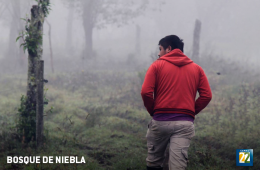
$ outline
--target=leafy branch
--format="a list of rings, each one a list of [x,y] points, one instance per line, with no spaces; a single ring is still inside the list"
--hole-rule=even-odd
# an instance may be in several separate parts
[[[30,55],[34,56],[38,53],[37,52],[38,45],[42,43],[42,35],[39,35],[37,32],[37,27],[36,27],[32,24],[30,24],[31,22],[27,15],[26,18],[20,18],[25,21],[25,31],[20,32],[19,36],[16,38],[16,42],[21,38],[23,39],[23,43],[19,47],[23,46],[24,53],[27,50]],[[34,1],[38,2],[38,5],[43,12],[45,19],[49,13],[49,12],[51,9],[49,0],[36,0]]]
[[[37,28],[30,26],[29,27],[30,19],[27,18],[27,19],[22,18],[23,21],[24,19],[26,23],[25,26],[25,31],[22,31],[18,37],[17,37],[16,41],[17,41],[21,38],[22,38],[24,42],[20,45],[20,47],[23,46],[24,53],[27,50],[30,55],[36,55],[37,53],[36,49],[38,48],[38,43],[39,45],[42,41],[42,35],[37,34],[36,30]]]
[[[36,0],[34,1],[38,2],[38,6],[42,9],[45,19],[49,13],[49,11],[52,9],[50,7],[51,5],[49,0],[44,0],[46,1],[42,0]]]

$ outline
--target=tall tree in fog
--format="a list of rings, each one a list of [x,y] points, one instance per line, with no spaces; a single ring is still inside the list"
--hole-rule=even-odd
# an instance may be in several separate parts
[[[0,1],[0,7],[1,19],[5,19],[5,23],[6,21],[10,27],[9,38],[9,42],[7,52],[5,58],[9,60],[13,60],[14,59],[20,63],[22,65],[24,64],[25,60],[25,55],[22,49],[18,47],[15,41],[22,29],[23,29],[24,25],[23,21],[21,19],[23,15],[24,17],[24,12],[23,10],[27,8],[31,2],[32,1],[11,0],[5,1],[7,0],[4,0]],[[20,44],[23,43],[21,38],[18,43]]]
[[[123,0],[125,1],[119,0],[73,0],[77,11],[80,11],[80,15],[82,16],[85,40],[85,46],[84,57],[91,58],[94,56],[93,49],[93,41],[92,36],[94,28],[100,29],[104,28],[107,24],[116,24],[117,26],[121,26],[128,23],[132,19],[140,15],[144,11],[148,4],[148,0],[135,1],[131,0]],[[71,4],[71,0],[69,1]]]
[[[72,43],[73,45],[72,38],[72,30],[74,15],[74,10],[75,12],[74,7],[75,9],[74,4],[75,6],[74,1],[70,1],[68,2],[69,8],[68,18],[67,27],[67,36],[66,45],[66,49],[69,50],[69,54],[71,55],[73,51],[73,50]]]

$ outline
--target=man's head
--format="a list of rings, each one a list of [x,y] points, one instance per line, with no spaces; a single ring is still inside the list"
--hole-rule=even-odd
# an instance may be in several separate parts
[[[179,36],[174,35],[170,35],[168,36],[167,36],[163,38],[159,41],[159,48],[160,52],[159,52],[158,56],[161,57],[166,54],[175,49],[180,49],[183,53],[183,49],[184,45],[183,40],[178,37]]]

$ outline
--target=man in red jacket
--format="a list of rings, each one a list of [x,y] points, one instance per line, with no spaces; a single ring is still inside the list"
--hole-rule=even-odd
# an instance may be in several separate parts
[[[160,57],[153,63],[152,63],[147,72],[142,87],[141,93],[144,104],[152,119],[148,125],[148,129],[146,137],[147,139],[148,155],[146,159],[147,165],[147,170],[162,170],[164,155],[166,148],[169,142],[169,166],[170,170],[183,170],[187,167],[188,153],[188,149],[190,145],[191,138],[195,136],[194,123],[193,125],[195,116],[208,105],[212,97],[211,90],[206,76],[202,68],[191,60],[187,56],[183,54],[183,48],[184,44],[178,36],[174,35],[163,37],[159,42],[159,47],[160,51],[158,55]],[[197,90],[199,93],[199,98],[195,101]]]

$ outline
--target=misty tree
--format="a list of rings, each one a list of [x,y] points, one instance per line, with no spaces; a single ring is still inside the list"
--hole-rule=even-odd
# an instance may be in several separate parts
[[[79,12],[82,17],[85,36],[85,44],[84,57],[88,58],[92,58],[94,56],[93,49],[93,41],[92,36],[94,28],[101,29],[105,27],[109,24],[115,24],[119,27],[129,23],[129,21],[143,13],[146,8],[148,4],[148,0],[132,1],[134,0],[123,0],[125,1],[119,0],[69,0],[68,2],[71,4],[69,8],[71,8],[71,5],[74,5],[75,9]],[[67,29],[70,30],[72,29]]]
[[[7,0],[1,0],[0,3],[0,19],[4,21],[4,23],[10,27],[8,48],[6,54],[5,59],[10,61],[11,60],[17,60],[20,65],[24,65],[25,59],[26,58],[22,48],[18,47],[15,41],[16,38],[22,30],[24,26],[24,22],[20,19],[23,18],[25,14],[25,11],[28,11],[28,6],[34,1],[22,0],[11,0],[5,1]],[[19,41],[20,45],[22,43],[22,39],[20,39]]]
[[[45,19],[49,13],[50,7],[50,0],[36,0],[38,3],[38,5],[33,5],[31,9],[31,18],[26,18],[24,19],[26,23],[25,26],[25,30],[21,32],[19,37],[17,37],[16,41],[22,38],[23,42],[21,45],[24,51],[27,50],[28,52],[28,67],[27,88],[27,92],[26,99],[21,99],[22,106],[26,106],[19,109],[20,115],[20,119],[18,125],[19,133],[25,136],[24,142],[29,142],[34,139],[35,141],[36,129],[36,105],[37,107],[36,99],[38,82],[37,73],[39,70],[40,65],[38,63],[42,58],[43,48],[42,50],[43,36],[43,26]]]
[[[68,5],[69,11],[68,16],[67,29],[67,33],[66,38],[67,36],[66,43],[66,50],[67,48],[69,53],[71,56],[73,51],[72,40],[72,29],[74,16],[75,6],[74,1],[69,1],[67,5]]]

